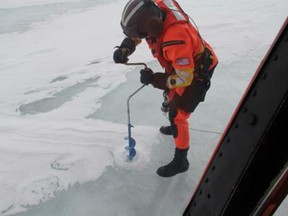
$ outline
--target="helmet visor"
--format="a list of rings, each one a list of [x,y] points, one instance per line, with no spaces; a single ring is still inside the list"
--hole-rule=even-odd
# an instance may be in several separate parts
[[[123,33],[127,36],[131,38],[140,38],[142,39],[148,37],[148,33],[143,32],[145,31],[141,31],[137,30],[139,29],[137,24],[133,24],[135,25],[125,26],[127,27],[123,28]]]

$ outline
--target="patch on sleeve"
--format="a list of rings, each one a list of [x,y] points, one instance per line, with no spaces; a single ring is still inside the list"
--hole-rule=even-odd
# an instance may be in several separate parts
[[[190,64],[189,58],[180,58],[176,60],[178,65],[182,66],[186,66]]]

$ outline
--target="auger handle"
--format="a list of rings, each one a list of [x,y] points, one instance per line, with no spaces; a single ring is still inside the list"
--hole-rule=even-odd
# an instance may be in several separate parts
[[[146,64],[142,62],[137,62],[139,63],[124,63],[125,65],[130,66],[137,66],[142,65],[146,68],[148,68]]]
[[[127,107],[128,121],[128,125],[133,126],[131,125],[130,116],[130,108],[129,103],[131,98],[143,88],[145,87],[145,84],[144,84],[140,87],[129,96],[127,100]],[[125,63],[125,65],[130,66],[137,66],[142,65],[146,68],[144,69],[148,68],[146,64],[141,62],[137,62],[139,63]]]

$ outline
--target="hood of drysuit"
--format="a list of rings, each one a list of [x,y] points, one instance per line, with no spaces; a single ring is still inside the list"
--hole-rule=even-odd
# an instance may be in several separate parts
[[[149,36],[157,36],[161,34],[163,22],[162,19],[162,13],[159,7],[151,0],[130,0],[124,8],[122,15],[121,22],[121,26],[125,35],[131,38],[145,38]]]

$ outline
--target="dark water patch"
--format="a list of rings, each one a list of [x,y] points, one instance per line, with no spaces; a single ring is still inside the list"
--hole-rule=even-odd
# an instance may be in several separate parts
[[[68,77],[64,76],[60,76],[56,78],[51,81],[50,83],[54,83],[60,81],[66,80]]]
[[[127,100],[130,95],[143,84],[140,83],[139,71],[143,68],[142,67],[138,67],[128,73],[127,78],[129,80],[110,92],[101,99],[101,107],[94,112],[90,114],[87,118],[98,119],[115,122],[116,123],[126,124],[128,120],[127,119]],[[137,125],[149,125],[160,126],[165,123],[169,123],[167,119],[163,114],[160,109],[161,105],[163,101],[162,91],[155,89],[150,85],[144,88],[131,98],[130,103],[130,112],[131,122],[134,126]],[[149,66],[157,71],[158,65],[154,62],[149,62]]]
[[[61,106],[65,103],[72,100],[77,94],[84,92],[87,88],[91,87],[95,87],[97,82],[100,77],[95,77],[93,78],[87,79],[83,81],[62,90],[52,95],[51,97],[42,99],[37,101],[26,104],[24,104],[19,107],[18,111],[20,111],[21,115],[28,115],[28,114],[32,115],[40,113],[44,113],[49,112],[60,107]]]
[[[101,63],[101,60],[95,60],[91,61],[88,65],[92,65]]]

